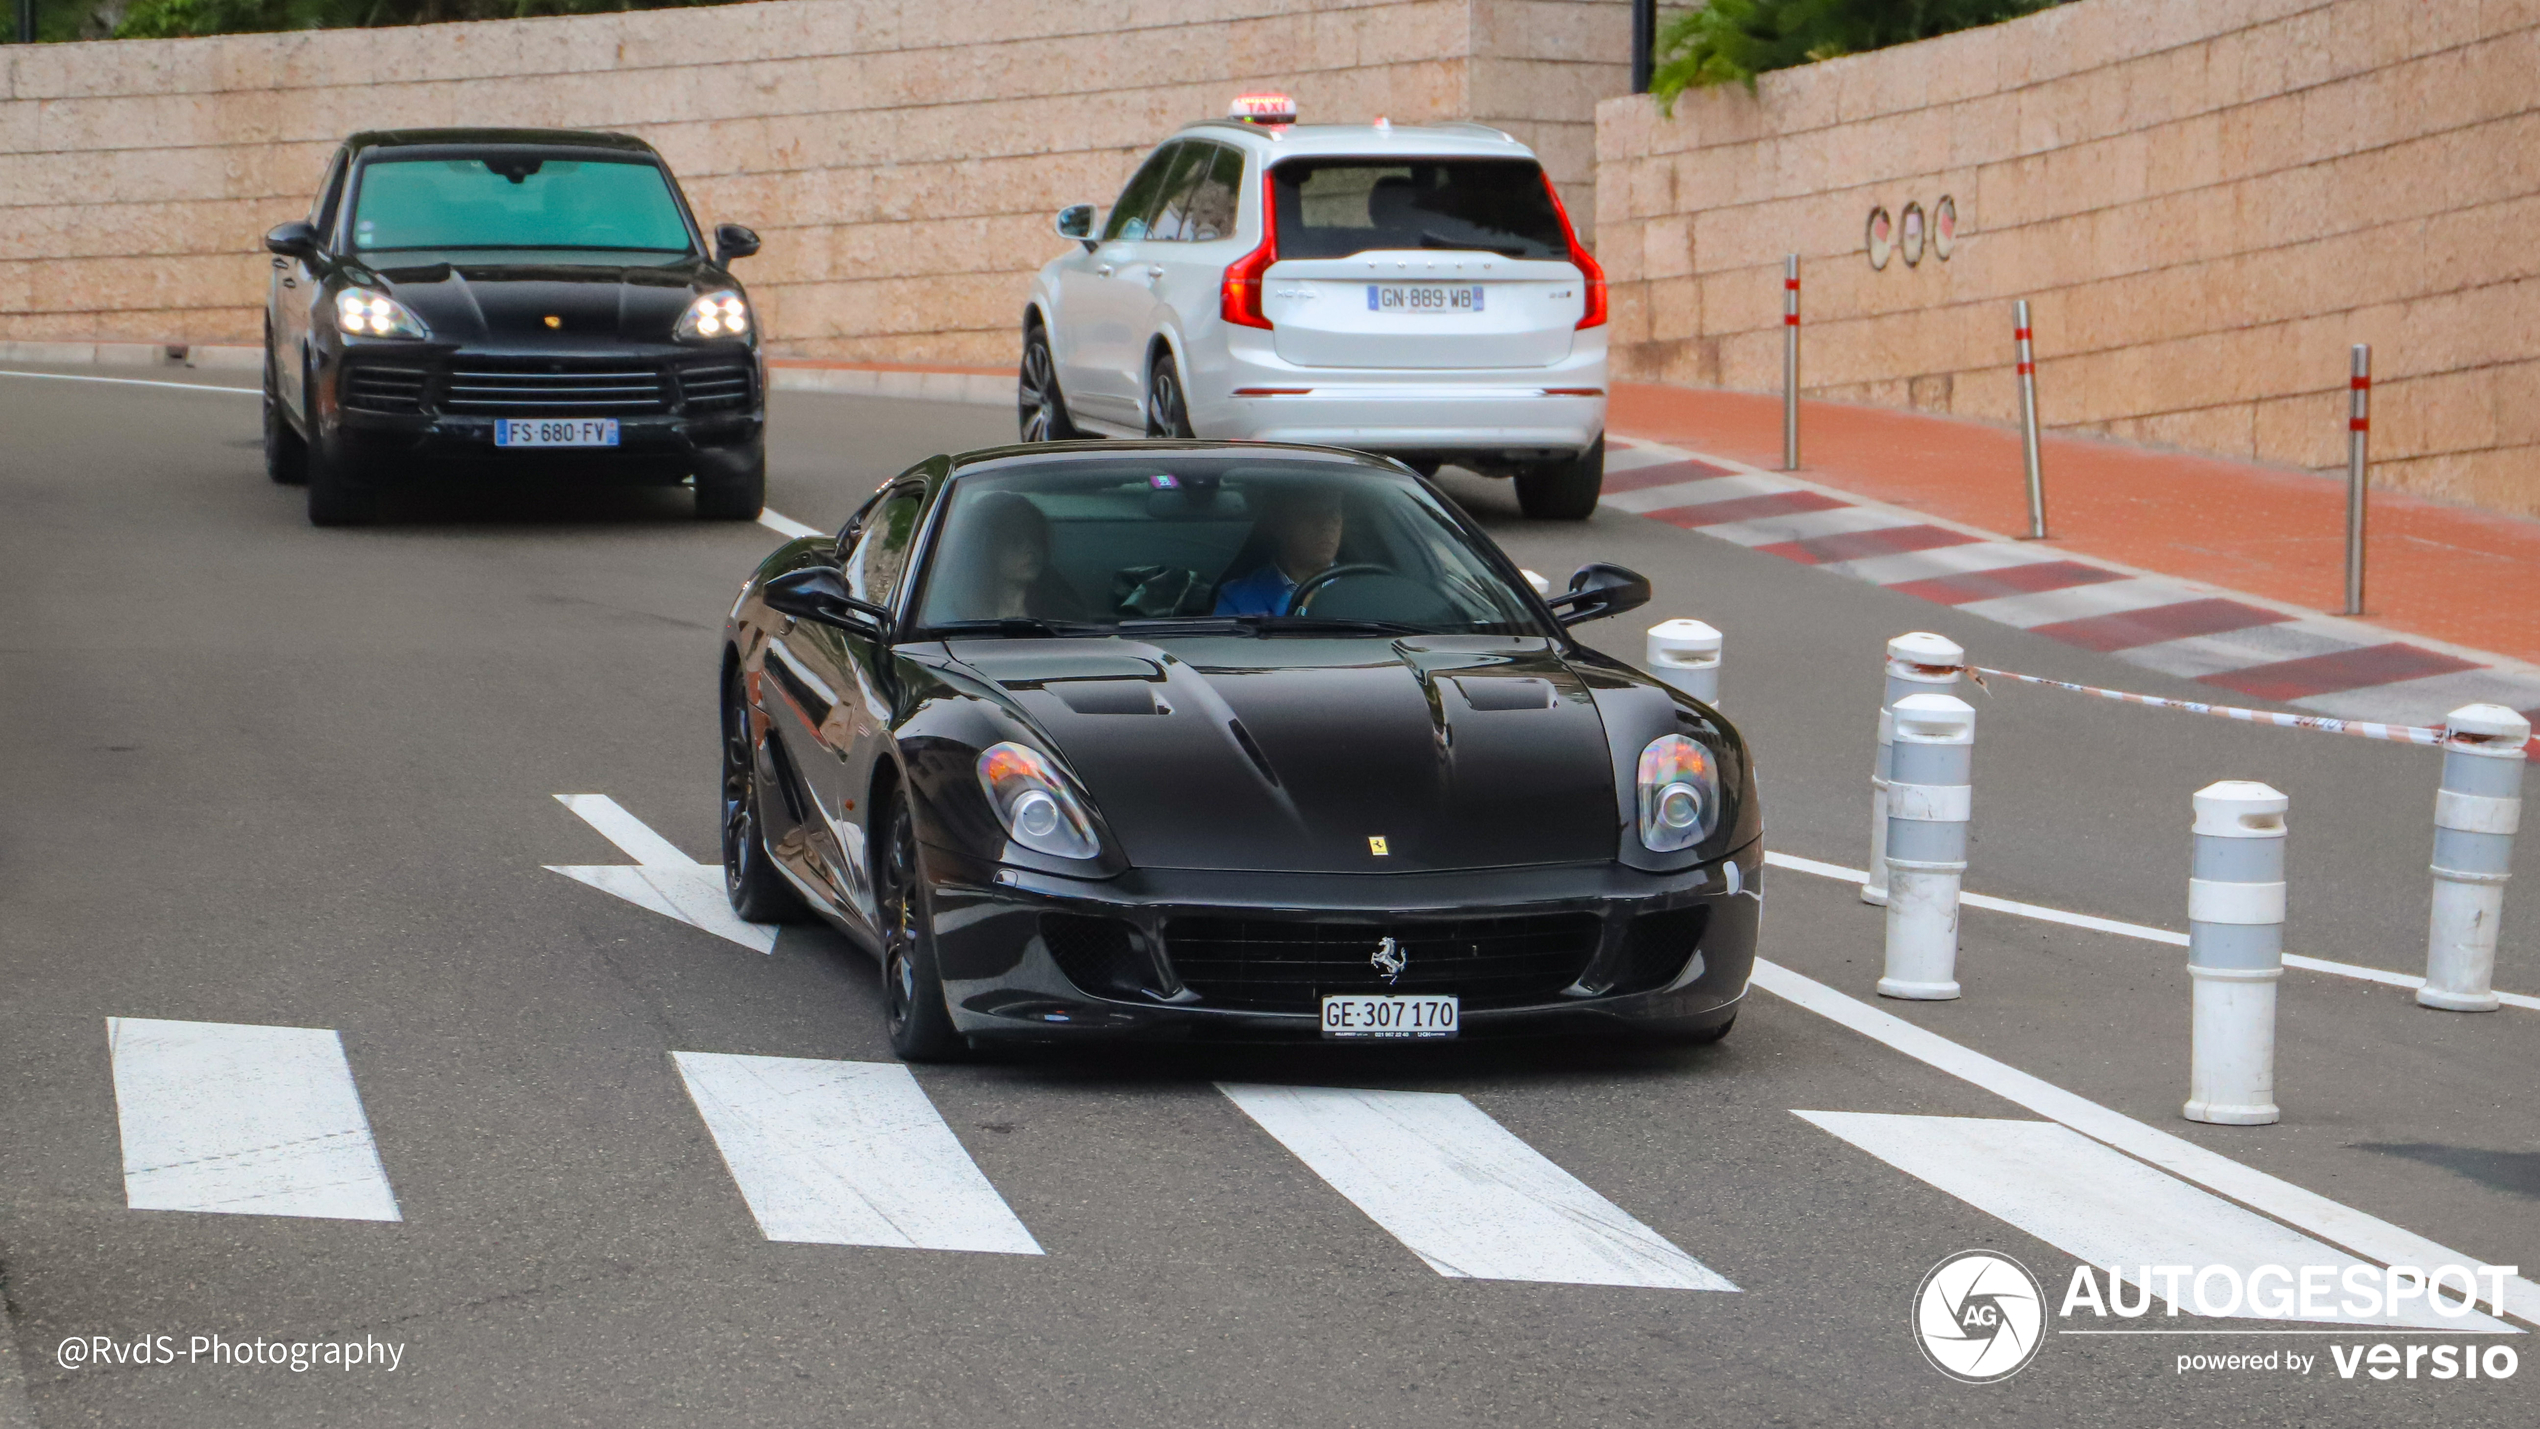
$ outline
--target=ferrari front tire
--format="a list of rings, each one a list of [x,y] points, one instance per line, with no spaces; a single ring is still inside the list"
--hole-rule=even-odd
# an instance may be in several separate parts
[[[1542,520],[1584,520],[1593,513],[1600,499],[1605,455],[1605,440],[1601,433],[1591,447],[1573,459],[1549,463],[1518,473],[1515,478],[1520,507],[1527,517]]]
[[[881,915],[883,988],[887,1030],[893,1051],[905,1062],[957,1061],[968,1053],[968,1042],[952,1025],[934,953],[932,931],[911,817],[905,797],[893,800],[887,819],[878,903]]]
[[[754,736],[740,671],[734,668],[725,684],[722,725],[722,853],[728,901],[738,917],[761,924],[780,924],[798,921],[808,911],[798,892],[779,874],[767,849],[760,808]]]

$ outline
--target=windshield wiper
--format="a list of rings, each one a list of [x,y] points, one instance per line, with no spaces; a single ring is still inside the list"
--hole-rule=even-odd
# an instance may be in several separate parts
[[[1305,616],[1257,616],[1243,618],[1257,621],[1263,633],[1338,633],[1398,635],[1440,633],[1425,627],[1404,622],[1372,619],[1328,618]]]
[[[927,633],[940,636],[983,635],[1057,637],[1107,633],[1107,627],[1089,622],[1048,620],[1034,617],[1002,617],[998,618],[937,622],[927,627]]]
[[[1256,632],[1256,623],[1263,617],[1235,615],[1195,615],[1187,616],[1133,618],[1119,621],[1115,628],[1124,633],[1192,634],[1248,634]]]

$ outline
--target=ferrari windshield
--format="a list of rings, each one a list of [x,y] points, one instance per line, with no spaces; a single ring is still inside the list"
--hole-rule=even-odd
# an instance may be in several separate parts
[[[590,250],[687,253],[692,248],[689,230],[663,170],[648,160],[586,159],[497,152],[482,158],[377,159],[363,169],[353,216],[353,246],[358,250]]]
[[[1545,630],[1531,602],[1417,480],[1374,467],[1221,452],[1164,452],[986,470],[956,478],[925,577],[917,623],[926,632],[1028,635],[1225,628],[1332,633],[1539,634]]]

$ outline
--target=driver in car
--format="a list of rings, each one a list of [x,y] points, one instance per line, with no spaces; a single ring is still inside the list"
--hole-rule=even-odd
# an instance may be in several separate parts
[[[1288,615],[1289,603],[1300,586],[1333,566],[1338,556],[1345,530],[1343,501],[1339,490],[1320,486],[1282,486],[1265,493],[1256,542],[1266,536],[1270,553],[1260,566],[1221,585],[1214,613],[1220,615]]]

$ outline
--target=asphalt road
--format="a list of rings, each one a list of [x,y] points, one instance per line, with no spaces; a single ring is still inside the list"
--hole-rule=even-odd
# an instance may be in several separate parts
[[[772,1242],[762,1236],[667,1055],[673,1050],[888,1062],[872,962],[823,929],[790,928],[764,957],[545,871],[624,858],[552,796],[603,792],[696,857],[714,848],[714,657],[719,621],[770,532],[692,522],[678,493],[470,493],[406,502],[377,528],[319,532],[261,472],[253,396],[2,376],[0,385],[0,1242],[0,1280],[23,1388],[0,1371],[0,1423],[465,1425],[904,1424],[2531,1424],[2540,1406],[2526,1338],[2512,1380],[2341,1379],[2324,1350],[2404,1337],[2053,1339],[2016,1379],[1970,1388],[1934,1373],[1908,1333],[1907,1304],[1935,1262],[1978,1245],[2013,1254],[2059,1292],[2073,1256],[1792,1114],[1801,1110],[2034,1120],[2014,1103],[1760,990],[1726,1043],[1698,1051],[1559,1043],[1356,1051],[1117,1051],[922,1070],[919,1085],[1046,1254],[1040,1257]],[[2001,914],[1967,914],[1959,1002],[1879,1007],[2114,1110],[2489,1262],[2540,1269],[2540,1012],[2434,1014],[2400,990],[2295,970],[2282,983],[2280,1126],[2226,1130],[2184,1123],[2187,986],[2180,950]],[[2292,794],[2293,950],[2397,971],[2420,970],[2435,756],[2423,750],[2207,721],[2018,688],[1971,696],[1980,709],[1973,889],[2138,923],[2184,928],[2188,794],[2216,777],[2267,779]],[[1650,619],[1697,614],[1728,633],[1725,705],[1760,749],[1771,848],[1844,865],[1862,862],[1880,646],[1901,630],[1939,629],[2005,667],[2165,694],[2192,687],[1907,598],[1623,514],[1557,527],[1522,521],[1505,486],[1450,473],[1446,484],[1524,564],[1557,576],[1593,557],[1651,574],[1657,601],[1594,635],[1627,655]],[[1525,1143],[1740,1288],[1725,1294],[1441,1277],[1219,1095],[1216,1080],[1460,1092]],[[128,1209],[105,1022],[112,1016],[338,1029],[403,1219],[392,1223]],[[879,480],[927,454],[1006,439],[1007,411],[779,393],[771,505],[811,525],[833,525]],[[1870,1002],[1881,922],[1844,884],[1775,870],[1764,954]],[[61,1366],[65,1336],[397,1341],[396,1371],[187,1365]],[[2537,839],[2526,838],[2500,985],[2540,993]],[[2312,1371],[2175,1372],[2175,1354],[2294,1348]]]

